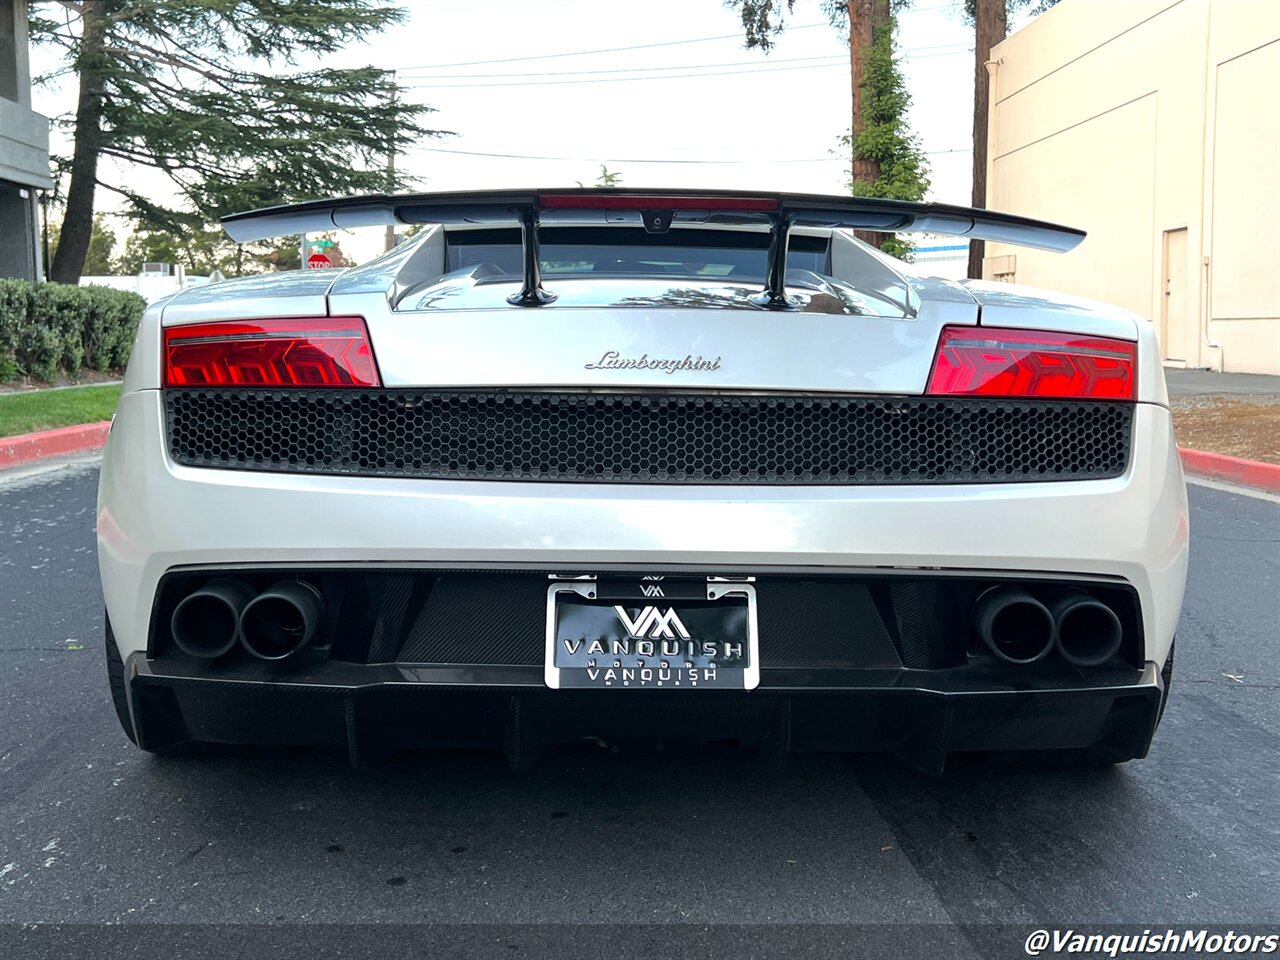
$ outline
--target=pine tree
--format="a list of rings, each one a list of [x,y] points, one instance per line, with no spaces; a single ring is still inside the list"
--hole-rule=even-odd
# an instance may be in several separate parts
[[[117,240],[115,231],[107,225],[103,216],[95,215],[92,222],[90,242],[87,250],[83,273],[90,276],[100,276],[116,274],[119,269],[119,263],[114,256]],[[48,239],[51,249],[56,250],[60,240],[60,235],[57,226],[50,230]]]
[[[293,69],[297,57],[331,53],[404,20],[403,11],[378,0],[64,0],[31,17],[32,40],[62,48],[66,70],[78,77],[73,154],[59,163],[69,177],[59,248],[49,278],[74,284],[82,272],[91,237],[96,189],[101,186],[123,197],[127,212],[140,228],[164,231],[198,230],[229,212],[305,198],[388,189],[385,155],[439,132],[422,128],[420,121],[430,108],[405,101],[391,72],[374,67]],[[104,157],[156,170],[181,200],[173,206],[123,185],[103,183],[99,160]],[[393,186],[409,182],[402,174],[393,176]]]
[[[908,201],[921,201],[930,186],[928,165],[917,138],[907,127],[907,115],[911,102],[904,80],[895,62],[893,46],[894,21],[891,17],[887,22],[877,27],[861,81],[863,128],[856,136],[844,135],[840,141],[852,150],[853,158],[874,162],[878,175],[874,180],[849,179],[848,186],[853,195]],[[915,244],[890,234],[878,235],[880,248],[893,256],[908,259]]]
[[[852,86],[852,106],[851,129],[855,139],[862,130],[864,111],[859,78],[865,73],[865,62],[874,41],[876,27],[889,21],[892,11],[910,0],[846,0],[822,0],[821,9],[833,27],[848,35]],[[785,30],[787,17],[794,10],[795,0],[725,0],[727,6],[739,12],[744,30],[745,44],[748,49],[757,48],[769,53],[776,38]],[[870,159],[851,156],[851,173],[853,181],[874,181],[879,173]],[[859,233],[864,239],[873,240],[874,235]]]
[[[851,172],[850,181],[856,195],[878,196],[873,187],[882,176],[877,159],[881,152],[865,141],[862,151],[852,148],[862,137],[872,111],[872,105],[867,103],[865,79],[877,39],[886,28],[889,36],[887,54],[891,61],[894,54],[892,43],[893,13],[909,5],[910,0],[822,0],[821,9],[833,26],[848,34],[852,91],[851,133],[842,137],[841,142],[850,149]],[[726,0],[726,4],[740,13],[748,49],[758,47],[767,53],[772,47],[775,38],[785,30],[787,16],[793,11],[795,0]],[[901,243],[884,234],[866,231],[855,231],[856,236],[868,243],[895,249],[905,248]],[[899,125],[905,137],[905,115]]]

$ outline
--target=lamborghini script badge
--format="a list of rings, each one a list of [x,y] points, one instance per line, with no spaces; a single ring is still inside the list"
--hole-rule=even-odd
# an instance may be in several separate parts
[[[683,358],[650,358],[646,353],[637,358],[622,357],[617,351],[606,351],[597,362],[587,362],[583,368],[590,370],[658,370],[670,374],[688,371],[714,371],[720,368],[721,357],[707,358],[700,356],[687,355]]]

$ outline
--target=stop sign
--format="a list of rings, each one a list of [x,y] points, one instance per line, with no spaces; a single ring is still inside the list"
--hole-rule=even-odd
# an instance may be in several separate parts
[[[330,257],[324,254],[318,253],[312,253],[307,260],[307,266],[310,269],[327,268],[333,267],[333,263]]]

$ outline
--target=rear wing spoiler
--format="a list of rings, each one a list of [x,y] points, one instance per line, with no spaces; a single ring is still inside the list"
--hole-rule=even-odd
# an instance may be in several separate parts
[[[763,225],[771,230],[765,292],[758,299],[760,305],[782,309],[789,305],[783,290],[787,236],[792,225],[883,232],[921,232],[994,241],[1061,252],[1075,248],[1087,235],[1082,230],[1010,214],[959,206],[841,196],[723,191],[600,189],[482,191],[364,196],[302,202],[229,215],[220,221],[230,238],[239,243],[292,234],[391,224],[520,224],[523,232],[524,280],[522,291],[510,299],[513,304],[533,306],[555,299],[541,285],[537,251],[538,227],[543,224],[642,226],[649,233],[662,233],[680,224]]]

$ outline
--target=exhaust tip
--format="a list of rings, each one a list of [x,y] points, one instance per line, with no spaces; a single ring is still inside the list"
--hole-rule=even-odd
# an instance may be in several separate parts
[[[171,634],[175,644],[186,654],[203,659],[214,659],[230,651],[239,639],[239,620],[243,610],[253,597],[253,590],[242,582],[233,580],[215,580],[182,600],[175,609],[170,622]]]
[[[1123,629],[1118,616],[1110,607],[1085,594],[1067,596],[1056,603],[1053,611],[1057,624],[1057,650],[1063,658],[1077,666],[1097,666],[1108,661],[1118,653],[1122,642]]]
[[[1053,649],[1056,638],[1055,618],[1046,607],[1023,589],[995,588],[981,596],[975,606],[975,627],[986,645],[999,659],[1016,664],[1030,664],[1043,658]]]
[[[249,653],[263,660],[281,660],[294,654],[311,642],[318,630],[323,613],[323,600],[318,590],[308,584],[296,581],[280,581],[257,596],[244,608],[239,621],[241,642]]]

